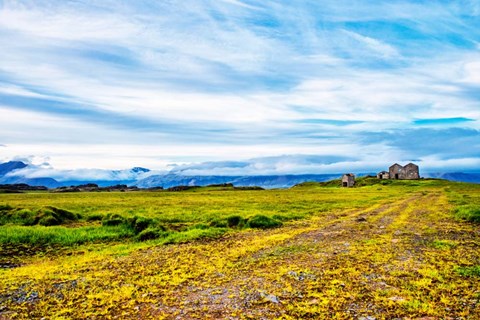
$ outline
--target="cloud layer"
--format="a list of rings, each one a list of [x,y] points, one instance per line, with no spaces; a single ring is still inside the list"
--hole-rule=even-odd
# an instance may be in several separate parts
[[[321,5],[310,1],[280,2],[244,0],[162,2],[145,0],[130,2],[106,1],[5,1],[0,7],[0,161],[19,156],[45,158],[56,168],[125,168],[141,166],[167,171],[170,164],[209,163],[217,161],[247,161],[245,167],[214,166],[215,173],[243,172],[321,173],[332,170],[362,170],[382,168],[389,163],[415,159],[428,167],[452,167],[464,170],[479,169],[480,101],[480,1],[468,0],[454,2],[382,1],[322,1]]]

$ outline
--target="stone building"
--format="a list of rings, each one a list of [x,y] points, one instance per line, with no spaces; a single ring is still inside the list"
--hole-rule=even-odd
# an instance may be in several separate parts
[[[377,176],[378,179],[390,179],[390,175],[389,172],[385,171],[382,171],[378,173]]]
[[[419,167],[416,165],[412,163],[410,163],[405,166],[404,167],[404,179],[414,180],[420,178],[419,171]]]
[[[353,187],[355,184],[355,175],[351,173],[347,173],[349,174],[344,174],[342,177],[342,186],[345,187]]]
[[[403,166],[402,166],[397,163],[396,163],[389,167],[389,173],[390,179],[403,179]]]
[[[390,166],[388,174],[389,174],[389,179],[409,180],[418,179],[420,178],[419,171],[419,167],[416,165],[412,163],[407,164],[406,166],[402,166],[397,163],[393,164],[395,165]],[[376,176],[378,177],[381,173],[380,173]]]

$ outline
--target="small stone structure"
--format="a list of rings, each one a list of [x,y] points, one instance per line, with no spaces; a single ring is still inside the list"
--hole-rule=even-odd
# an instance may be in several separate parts
[[[389,172],[385,171],[382,171],[378,173],[377,176],[378,179],[390,179],[390,175]]]
[[[345,187],[353,187],[355,184],[355,175],[351,173],[347,173],[349,174],[344,174],[342,177],[342,186]]]
[[[419,167],[412,163],[407,164],[406,166],[402,166],[396,163],[389,167],[389,172],[383,171],[377,174],[377,179],[384,179],[407,180],[414,180],[420,178],[419,171]]]

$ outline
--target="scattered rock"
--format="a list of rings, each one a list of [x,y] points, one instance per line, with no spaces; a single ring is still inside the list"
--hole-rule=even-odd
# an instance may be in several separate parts
[[[294,271],[288,271],[287,274],[295,279],[299,281],[302,281],[308,278],[309,279],[314,279],[317,277],[313,274],[306,273],[304,272],[300,272],[298,273]]]
[[[405,301],[405,299],[401,297],[395,296],[389,298],[387,299],[395,302],[401,302]]]
[[[261,292],[260,295],[264,300],[277,304],[280,303],[277,297],[274,295]]]

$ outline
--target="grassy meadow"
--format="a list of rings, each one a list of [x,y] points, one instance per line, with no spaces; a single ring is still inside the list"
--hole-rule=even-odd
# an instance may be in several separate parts
[[[379,181],[375,179],[360,179],[357,188],[338,188],[336,183],[307,183],[285,190],[236,190],[230,187],[207,187],[178,192],[163,191],[67,193],[36,192],[17,194],[0,194],[0,319],[131,319],[371,319],[444,318],[480,319],[480,186],[436,180],[402,181]]]

